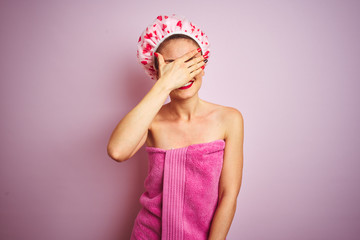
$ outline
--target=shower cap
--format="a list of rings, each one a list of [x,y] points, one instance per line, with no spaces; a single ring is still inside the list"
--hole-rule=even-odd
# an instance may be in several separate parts
[[[171,14],[173,15],[159,15],[144,31],[139,38],[137,46],[137,57],[138,61],[144,68],[146,73],[151,79],[156,80],[157,72],[154,64],[155,62],[154,53],[160,45],[164,40],[172,35],[177,34],[182,34],[186,35],[190,37],[197,42],[201,49],[203,55],[210,56],[210,45],[208,41],[208,38],[203,31],[202,31],[194,24],[181,15]]]

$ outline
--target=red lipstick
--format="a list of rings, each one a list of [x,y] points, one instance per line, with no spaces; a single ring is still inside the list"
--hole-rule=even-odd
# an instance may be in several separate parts
[[[192,83],[187,86],[184,86],[177,89],[186,89],[190,88],[193,84],[194,81],[192,80],[193,81],[189,81]]]

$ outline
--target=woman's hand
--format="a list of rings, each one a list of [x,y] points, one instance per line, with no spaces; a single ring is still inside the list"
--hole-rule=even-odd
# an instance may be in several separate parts
[[[187,61],[199,52],[196,48],[195,50],[189,52],[182,56],[167,64],[166,64],[162,55],[156,52],[155,57],[157,54],[159,74],[158,76],[159,80],[163,82],[171,91],[178,88],[183,86],[191,80],[203,70],[202,66],[205,64],[203,55],[192,59],[193,60]]]

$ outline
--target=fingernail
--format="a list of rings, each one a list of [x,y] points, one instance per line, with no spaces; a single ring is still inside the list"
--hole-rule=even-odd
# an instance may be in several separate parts
[[[203,69],[206,67],[204,66],[200,67]]]
[[[208,59],[205,59],[204,62],[207,63],[208,61]]]
[[[207,55],[203,55],[203,56],[206,60],[209,56]]]
[[[156,52],[153,54],[157,57],[158,57],[158,53]]]
[[[197,51],[200,52],[201,50],[201,48],[198,48]]]

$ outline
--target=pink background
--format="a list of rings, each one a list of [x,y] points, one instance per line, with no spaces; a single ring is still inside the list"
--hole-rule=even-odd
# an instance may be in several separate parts
[[[228,235],[229,240],[261,240],[360,239],[360,233],[360,160],[360,81],[360,14],[360,1],[266,1],[161,1],[157,6],[151,1],[9,1],[0,2],[0,102],[1,106],[0,225],[0,239],[103,240],[129,239],[135,217],[140,209],[139,199],[147,172],[147,156],[143,147],[134,157],[123,163],[117,163],[107,156],[106,147],[110,134],[120,119],[140,101],[153,84],[136,60],[136,43],[142,31],[160,14],[180,13],[201,27],[209,37],[212,53],[200,93],[201,99],[239,109],[244,117],[245,131],[243,180],[235,216]]]

